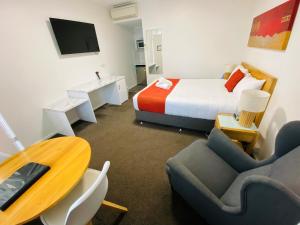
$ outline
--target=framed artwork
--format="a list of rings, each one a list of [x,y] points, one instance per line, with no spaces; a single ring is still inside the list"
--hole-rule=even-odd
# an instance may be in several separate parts
[[[286,50],[288,44],[292,29],[297,13],[299,5],[300,0],[290,0],[254,18],[248,44],[249,47],[265,48],[279,50]]]

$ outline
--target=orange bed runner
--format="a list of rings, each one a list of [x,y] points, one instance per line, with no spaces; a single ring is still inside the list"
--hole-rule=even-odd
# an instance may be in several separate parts
[[[154,85],[158,82],[158,81],[154,83],[149,87],[140,93],[137,98],[139,110],[142,111],[152,112],[159,113],[165,113],[165,105],[167,96],[169,95],[176,86],[180,80],[181,79],[167,79],[169,80],[173,83],[172,87],[166,90],[166,89],[159,88]]]

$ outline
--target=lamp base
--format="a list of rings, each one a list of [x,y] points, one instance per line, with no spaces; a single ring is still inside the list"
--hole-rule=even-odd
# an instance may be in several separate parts
[[[243,110],[240,114],[239,119],[239,124],[244,127],[249,128],[250,128],[255,118],[256,114],[256,113],[244,111]]]

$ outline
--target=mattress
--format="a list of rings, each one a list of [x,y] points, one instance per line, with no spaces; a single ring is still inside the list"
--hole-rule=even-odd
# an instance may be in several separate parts
[[[211,120],[215,120],[218,113],[236,113],[239,98],[232,93],[229,93],[224,86],[226,80],[222,79],[181,79],[176,86],[172,91],[166,98],[165,103],[165,114],[177,116],[181,116],[195,118]],[[138,95],[151,86],[149,86],[137,93],[133,98],[133,103],[135,110],[140,110],[138,106]]]

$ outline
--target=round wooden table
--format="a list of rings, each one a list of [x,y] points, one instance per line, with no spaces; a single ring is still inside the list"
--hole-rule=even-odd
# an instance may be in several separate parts
[[[15,172],[19,168],[30,162],[35,162],[50,166],[50,170],[45,174],[35,183],[11,205],[4,211],[0,211],[0,225],[8,225],[23,224],[35,218],[36,218],[49,208],[64,198],[80,180],[88,167],[91,155],[91,149],[89,143],[83,139],[76,137],[63,137],[49,140],[33,145],[22,152],[17,154],[0,164],[0,182],[2,182]]]

